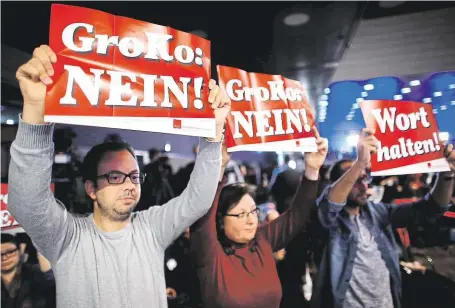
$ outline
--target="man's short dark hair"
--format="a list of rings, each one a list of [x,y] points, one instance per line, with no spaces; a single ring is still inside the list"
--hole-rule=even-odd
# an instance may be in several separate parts
[[[347,171],[342,167],[345,163],[352,162],[352,160],[347,159],[343,159],[338,161],[333,164],[329,171],[329,179],[331,183],[334,183]]]
[[[136,159],[136,156],[132,147],[128,143],[122,142],[106,142],[94,146],[86,155],[83,161],[82,166],[82,175],[84,183],[89,180],[96,183],[97,173],[99,163],[107,152],[116,152],[126,150]]]

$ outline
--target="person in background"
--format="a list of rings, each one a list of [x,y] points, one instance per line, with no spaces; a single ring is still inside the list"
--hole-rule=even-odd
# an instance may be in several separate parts
[[[162,203],[157,203],[157,197],[158,191],[162,186],[162,178],[159,169],[159,162],[160,154],[159,150],[155,148],[148,149],[149,160],[150,160],[148,164],[142,168],[142,172],[145,176],[144,182],[141,186],[141,198],[136,206],[135,211],[139,211],[146,210],[152,205],[160,205],[164,203],[169,200]]]
[[[294,169],[288,168],[277,175],[273,185],[270,191],[272,196],[276,203],[277,209],[279,213],[282,213],[289,209],[293,201],[294,196],[299,186],[301,176],[303,173]]]
[[[314,210],[315,206],[313,206],[307,228],[304,229],[300,232],[290,241],[286,247],[286,255],[284,259],[276,265],[283,291],[281,307],[285,308],[298,306],[305,307],[309,304],[302,291],[302,284],[307,285],[310,281],[306,279],[306,274],[307,266],[310,262],[310,247],[312,239],[314,219]],[[287,211],[292,206],[293,198],[299,187],[302,172],[289,168],[277,175],[274,185],[271,188],[272,197],[276,201],[278,212],[281,214]],[[323,176],[322,165],[319,173],[318,192],[325,181]]]
[[[190,179],[190,176],[193,170],[195,165],[195,161],[193,161],[178,170],[172,177],[170,181],[173,191],[176,196],[180,195],[182,191],[183,191],[187,184]],[[195,157],[197,157],[199,150],[199,145],[194,145],[193,148],[193,153]]]
[[[318,215],[320,222],[327,231],[324,247],[324,253],[318,272],[312,299],[312,307],[376,307],[380,308],[401,307],[401,280],[399,260],[393,230],[397,228],[411,227],[418,221],[429,224],[447,209],[452,194],[455,166],[455,153],[451,145],[444,148],[444,154],[451,167],[451,171],[440,173],[432,191],[419,201],[400,205],[368,202],[367,190],[370,180],[367,169],[371,161],[371,154],[377,151],[378,141],[374,136],[374,131],[364,128],[360,134],[357,149],[357,161],[343,160],[333,165],[330,171],[330,179],[332,183],[323,193],[318,200]]]
[[[272,174],[269,182],[268,185],[269,190],[272,188],[275,182],[278,175],[283,172],[289,169],[289,165],[290,157],[289,155],[285,155],[284,158],[284,164],[281,166],[276,166],[275,168],[272,172]]]
[[[86,192],[93,202],[93,214],[86,217],[77,217],[68,212],[62,204],[56,200],[50,188],[53,151],[52,135],[55,124],[44,122],[46,86],[52,83],[51,77],[54,73],[53,64],[57,62],[57,56],[49,46],[42,45],[34,50],[32,59],[18,69],[16,74],[24,100],[23,112],[20,116],[17,134],[11,148],[8,210],[27,233],[40,251],[51,262],[57,283],[57,305],[63,307],[167,307],[166,289],[164,275],[164,250],[191,225],[209,210],[216,192],[221,162],[221,143],[225,121],[230,109],[230,101],[212,79],[208,84],[209,92],[207,108],[213,108],[215,119],[215,138],[200,138],[200,149],[191,178],[186,189],[180,195],[161,206],[152,206],[147,211],[133,212],[141,195],[140,185],[144,180],[144,176],[140,171],[134,151],[128,144],[111,142],[96,145],[86,155],[83,162],[83,176]]]
[[[52,270],[49,262],[38,252],[37,257],[39,264],[35,265],[26,264],[21,261],[21,252],[16,237],[10,234],[1,234],[1,276],[2,280],[1,293],[1,307],[6,308],[23,308],[27,307],[42,308],[50,308],[55,307],[55,282]]]
[[[142,194],[136,209],[136,211],[144,210],[148,209],[152,205],[163,205],[176,196],[169,181],[172,175],[172,168],[169,163],[169,157],[165,155],[159,155],[159,152],[155,157],[153,161],[142,169],[146,177],[144,182],[141,186],[141,190]]]
[[[240,182],[245,182],[245,179],[243,175],[239,165],[236,161],[232,160],[231,159],[226,167],[225,174],[226,180],[226,184],[230,184]]]
[[[315,127],[317,153],[307,153],[305,157],[306,168],[292,205],[290,209],[271,222],[258,226],[258,209],[248,185],[241,183],[224,186],[222,181],[219,185],[217,193],[212,207],[207,214],[191,227],[190,246],[190,251],[196,267],[201,287],[203,307],[241,308],[246,307],[276,308],[280,306],[282,292],[273,253],[282,249],[289,243],[296,234],[305,229],[310,211],[316,199],[319,173],[319,168],[323,165],[327,152],[327,140],[320,137]],[[229,156],[225,147],[223,147],[222,171],[229,161]]]
[[[199,285],[196,271],[191,261],[189,253],[189,245],[190,231],[189,228],[169,246],[165,253],[165,262],[166,270],[165,270],[168,299],[169,308],[196,308],[201,306]]]
[[[429,224],[420,224],[409,230],[410,238],[412,242],[410,249],[412,256],[425,267],[425,271],[418,283],[414,283],[414,300],[421,307],[427,307],[431,306],[441,308],[447,308],[452,307],[455,300],[455,203],[452,201],[449,209],[433,223]],[[447,177],[446,180],[451,181],[455,184],[453,177]],[[451,195],[455,196],[455,186]],[[436,304],[434,299],[438,299]]]
[[[111,142],[118,143],[125,142],[121,136],[120,134],[114,133],[110,133],[105,137],[103,141],[104,143]]]
[[[269,200],[268,194],[268,190],[264,187],[258,186],[255,192],[255,201],[259,210],[258,215],[258,221],[259,225],[265,224],[270,222],[278,218],[280,214],[277,210],[275,204]],[[286,252],[285,248],[273,253],[277,262],[284,260]]]

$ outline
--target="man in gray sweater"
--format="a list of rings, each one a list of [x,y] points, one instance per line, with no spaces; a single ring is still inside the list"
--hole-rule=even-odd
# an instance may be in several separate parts
[[[24,102],[23,109],[16,138],[11,147],[11,162],[9,172],[9,210],[39,248],[42,254],[51,262],[56,279],[58,307],[127,307],[131,308],[150,307],[167,307],[164,267],[164,250],[187,228],[206,213],[212,204],[220,175],[221,157],[221,142],[224,123],[230,108],[230,102],[213,80],[209,84],[210,91],[209,100],[216,117],[216,138],[210,139],[201,138],[199,154],[189,184],[182,194],[161,207],[154,206],[145,211],[132,213],[141,195],[140,184],[143,180],[134,154],[129,146],[120,144],[94,146],[85,159],[85,187],[87,193],[93,201],[93,214],[87,217],[74,217],[54,197],[50,189],[54,149],[52,140],[54,124],[44,123],[44,104],[47,84],[53,83],[49,77],[54,74],[53,65],[57,60],[55,53],[46,45],[35,49],[32,59],[18,69],[16,76],[19,82]]]

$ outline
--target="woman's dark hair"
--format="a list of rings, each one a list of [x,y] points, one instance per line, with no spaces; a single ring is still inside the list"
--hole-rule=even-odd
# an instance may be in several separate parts
[[[99,163],[105,154],[109,152],[116,152],[126,150],[136,159],[134,151],[130,145],[124,142],[117,142],[111,141],[96,145],[88,152],[84,158],[82,165],[82,176],[84,182],[88,180],[93,181],[96,185],[97,172]]]
[[[228,211],[235,207],[245,195],[250,195],[254,200],[255,196],[253,190],[245,183],[235,183],[224,186],[221,192],[219,198],[216,219],[217,219],[216,224],[218,239],[224,250],[228,254],[234,254],[235,250],[233,247],[233,242],[226,237],[224,226],[224,218]],[[254,247],[255,245],[251,246]]]
[[[11,234],[7,233],[2,233],[1,236],[1,242],[2,244],[7,243],[11,243],[15,244],[18,249],[19,247],[19,241],[17,237]]]

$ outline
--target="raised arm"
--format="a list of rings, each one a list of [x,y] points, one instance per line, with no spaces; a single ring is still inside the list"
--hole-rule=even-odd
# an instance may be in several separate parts
[[[192,259],[197,263],[196,266],[202,266],[215,252],[218,245],[219,247],[218,236],[216,226],[216,216],[218,207],[219,197],[222,189],[226,183],[226,179],[224,179],[224,172],[228,163],[229,163],[230,157],[226,149],[226,145],[223,143],[222,154],[222,162],[217,191],[210,210],[201,218],[190,227],[190,250]]]
[[[444,148],[444,154],[449,164],[451,171],[439,173],[435,184],[430,193],[420,200],[412,203],[404,204],[394,204],[386,205],[390,222],[395,228],[412,226],[416,222],[422,222],[422,220],[426,220],[430,221],[438,216],[443,214],[448,208],[451,201],[451,197],[453,193],[455,177],[455,150],[453,149],[453,145],[449,145]]]
[[[276,251],[285,248],[288,243],[301,231],[307,226],[310,216],[311,209],[315,202],[317,197],[319,170],[325,160],[328,150],[327,139],[321,138],[316,128],[314,128],[318,150],[316,153],[307,153],[305,156],[305,172],[298,189],[295,195],[290,209],[283,213],[276,219],[268,224],[259,227],[258,232],[264,234],[270,241],[273,251]]]
[[[56,62],[56,56],[48,46],[42,46],[34,50],[32,59],[18,69],[16,76],[19,82],[24,101],[23,112],[19,120],[19,127],[16,137],[11,146],[11,160],[9,170],[9,193],[8,208],[10,212],[38,247],[41,252],[52,264],[56,263],[61,253],[72,237],[74,226],[73,218],[66,210],[64,206],[57,202],[50,188],[54,149],[54,145],[52,141],[54,124],[44,124],[44,115],[46,86],[50,81],[49,75],[53,75],[52,63]]]
[[[211,80],[209,84],[210,91],[209,102],[214,110],[216,121],[216,138],[209,140],[200,137],[200,148],[191,177],[187,186],[180,196],[174,198],[167,203],[159,207],[152,207],[148,210],[151,220],[152,226],[159,242],[165,248],[188,228],[208,211],[214,199],[220,175],[221,157],[221,149],[224,124],[228,113],[230,110],[230,101],[226,94],[216,85],[215,80]]]
[[[370,165],[371,159],[371,154],[377,151],[378,140],[373,135],[373,131],[369,129],[362,129],[362,130],[359,136],[359,141],[357,147],[357,154],[358,156],[356,161],[350,169],[338,180],[333,184],[331,186],[329,190],[328,199],[330,202],[339,204],[345,202],[354,185],[366,168]]]
[[[455,150],[453,145],[449,143],[444,149],[444,155],[448,162],[451,169],[450,171],[444,172],[439,173],[435,184],[431,192],[431,195],[433,199],[438,205],[443,206],[448,205],[451,201],[452,196],[453,194],[455,178]]]
[[[318,216],[321,223],[324,227],[328,227],[333,224],[346,203],[347,198],[353,187],[369,165],[371,160],[371,153],[376,153],[378,141],[373,135],[373,131],[369,129],[363,129],[360,134],[357,149],[357,159],[350,169],[328,188],[323,193],[317,202],[318,206]]]

